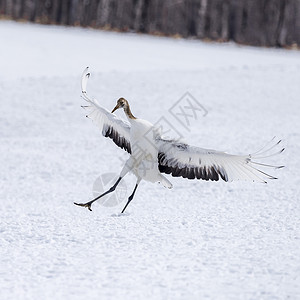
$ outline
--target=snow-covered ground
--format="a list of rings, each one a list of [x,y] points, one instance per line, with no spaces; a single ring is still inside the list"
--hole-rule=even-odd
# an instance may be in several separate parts
[[[300,299],[300,234],[299,221],[300,161],[299,156],[300,138],[300,52],[244,47],[228,44],[207,44],[197,41],[178,40],[140,35],[111,33],[85,29],[35,25],[0,21],[1,46],[0,51],[0,168],[0,299]],[[73,205],[74,201],[83,202],[93,198],[93,183],[102,174],[119,172],[126,154],[109,140],[104,138],[91,121],[85,118],[80,97],[80,75],[87,65],[91,68],[92,76],[89,83],[89,93],[97,98],[105,108],[112,109],[121,95],[129,100],[134,114],[154,123],[162,117],[171,122],[187,141],[195,145],[241,154],[256,151],[275,135],[285,140],[286,152],[270,160],[287,167],[273,172],[280,179],[266,184],[193,181],[171,178],[175,188],[166,191],[162,186],[143,182],[137,191],[135,198],[123,216],[118,215],[134,186],[134,176],[124,179],[127,191],[123,202],[116,206],[94,205],[93,212]],[[187,91],[209,112],[186,130],[172,119],[169,110]]]

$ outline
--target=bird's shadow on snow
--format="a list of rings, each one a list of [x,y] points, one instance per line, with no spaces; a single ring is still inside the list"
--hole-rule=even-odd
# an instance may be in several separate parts
[[[110,216],[112,217],[116,217],[114,218],[119,217],[126,217],[132,215],[129,213],[124,212],[126,213],[115,213]]]

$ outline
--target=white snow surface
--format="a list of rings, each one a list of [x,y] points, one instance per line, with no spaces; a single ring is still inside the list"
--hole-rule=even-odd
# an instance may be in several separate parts
[[[231,44],[205,43],[198,41],[106,32],[88,29],[47,26],[1,21],[0,74],[0,148],[1,154],[0,199],[0,299],[300,299],[300,239],[299,217],[300,163],[299,156],[300,138],[300,53],[296,51],[244,47]],[[85,202],[93,198],[93,184],[100,175],[110,172],[119,173],[127,154],[101,135],[97,127],[85,116],[80,106],[85,103],[80,97],[80,76],[85,66],[90,66],[92,75],[87,90],[105,107],[111,111],[120,96],[129,99],[134,115],[155,123],[161,116],[169,119],[169,109],[187,91],[208,110],[208,114],[192,124],[188,130],[175,125],[191,144],[236,154],[246,154],[256,151],[275,135],[284,140],[287,151],[269,161],[287,167],[270,173],[280,178],[267,184],[244,182],[238,183],[210,182],[168,177],[175,186],[172,190],[164,189],[161,185],[142,182],[124,216],[119,214],[136,183],[133,175],[124,179],[127,189],[123,202],[113,207],[95,204],[92,211],[73,205],[73,201]],[[122,110],[117,115],[124,117]]]

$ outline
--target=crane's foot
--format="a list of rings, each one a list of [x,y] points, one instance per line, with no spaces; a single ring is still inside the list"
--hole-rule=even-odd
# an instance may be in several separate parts
[[[78,203],[74,202],[75,205],[79,206],[86,207],[91,211],[92,211],[91,206],[93,202],[94,201],[89,201],[91,202],[83,203]]]

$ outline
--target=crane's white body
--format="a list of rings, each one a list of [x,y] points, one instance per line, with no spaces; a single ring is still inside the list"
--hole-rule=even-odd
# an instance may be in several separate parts
[[[157,132],[153,125],[149,122],[145,120],[141,119],[133,119],[127,118],[131,125],[130,135],[131,153],[130,157],[126,163],[126,167],[140,180],[142,179],[153,183],[156,182],[160,182],[166,187],[171,188],[172,184],[160,172],[158,168],[157,157],[158,159],[158,149],[156,146],[156,142],[155,137],[157,136]]]

